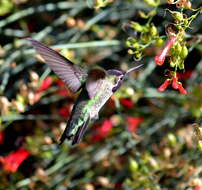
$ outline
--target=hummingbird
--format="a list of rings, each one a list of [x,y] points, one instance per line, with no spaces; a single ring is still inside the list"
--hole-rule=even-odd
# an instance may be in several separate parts
[[[81,91],[74,105],[65,129],[60,139],[60,144],[62,144],[66,138],[72,145],[76,144],[80,142],[90,122],[94,121],[100,117],[98,115],[100,110],[111,96],[118,90],[127,74],[143,65],[139,65],[130,69],[126,71],[114,70],[105,70],[99,67],[95,67],[91,69],[87,72],[82,68],[72,62],[54,50],[39,42],[31,38],[28,38],[37,53],[41,55],[44,60],[48,65],[60,79],[64,82],[67,87],[72,93],[76,93],[77,91]]]

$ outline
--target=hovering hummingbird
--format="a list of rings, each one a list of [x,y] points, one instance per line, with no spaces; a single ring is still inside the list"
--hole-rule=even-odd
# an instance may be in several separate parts
[[[90,121],[98,119],[98,114],[100,110],[111,96],[114,94],[121,85],[126,75],[130,72],[140,67],[141,65],[134,67],[126,71],[112,70],[106,70],[96,67],[92,69],[87,72],[67,59],[57,52],[43,44],[31,38],[28,38],[34,48],[42,57],[48,65],[55,73],[63,81],[70,91],[74,93],[82,89],[77,99],[70,116],[65,130],[62,135],[60,141],[61,145],[64,141],[66,139],[70,140],[72,145],[79,143],[85,132]]]

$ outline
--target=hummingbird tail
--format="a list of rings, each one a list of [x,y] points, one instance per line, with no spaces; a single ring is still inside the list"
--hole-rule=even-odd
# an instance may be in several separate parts
[[[72,141],[72,145],[79,143],[85,132],[90,121],[90,118],[89,118],[85,121],[87,122],[84,122],[82,126],[80,126],[78,130],[74,136]]]
[[[90,116],[78,129],[75,135],[68,135],[69,123],[70,122],[68,122],[65,130],[60,139],[60,141],[59,145],[61,145],[64,141],[66,139],[73,141],[72,142],[71,144],[73,145],[79,143],[85,132],[90,121]]]

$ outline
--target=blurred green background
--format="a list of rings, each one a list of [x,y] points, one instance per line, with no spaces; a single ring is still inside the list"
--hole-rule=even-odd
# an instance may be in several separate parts
[[[202,15],[200,14],[194,19],[185,36],[189,49],[189,53],[185,61],[185,68],[180,79],[187,91],[188,95],[182,95],[170,88],[162,93],[157,91],[158,87],[166,80],[165,72],[169,66],[157,67],[154,62],[154,57],[164,46],[149,45],[143,52],[142,60],[136,60],[133,55],[128,54],[127,39],[139,35],[127,25],[132,20],[144,25],[150,18],[155,25],[165,44],[166,40],[165,26],[174,20],[165,9],[177,10],[175,6],[162,1],[156,6],[150,5],[159,1],[119,0],[98,1],[88,0],[63,1],[47,0],[0,0],[0,106],[1,110],[0,125],[0,189],[4,190],[27,189],[55,189],[59,190],[74,189],[95,190],[99,189],[154,190],[182,190],[202,190],[202,131],[201,127],[202,105],[202,26]],[[143,62],[143,67],[129,75],[120,89],[107,103],[100,113],[99,120],[90,126],[81,143],[73,147],[66,142],[59,147],[58,142],[77,96],[65,89],[64,85],[42,61],[27,41],[25,37],[31,37],[50,46],[80,66],[89,68],[98,65],[106,69],[118,69],[125,70]],[[139,13],[140,10],[146,14],[153,10],[157,12],[149,18],[142,18]],[[195,9],[201,6],[201,1],[192,1],[192,5]],[[189,16],[194,13],[189,10],[182,10]]]

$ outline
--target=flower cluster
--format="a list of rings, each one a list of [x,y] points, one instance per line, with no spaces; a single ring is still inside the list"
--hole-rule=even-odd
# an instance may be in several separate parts
[[[135,57],[133,58],[138,60],[142,58],[144,50],[149,46],[153,44],[160,46],[163,42],[162,38],[160,37],[156,26],[151,22],[151,18],[157,13],[153,10],[146,14],[145,13],[140,11],[139,14],[140,17],[144,19],[148,19],[148,21],[146,24],[142,25],[140,23],[132,21],[130,22],[129,27],[137,33],[137,35],[135,36],[131,36],[127,39],[126,44],[130,49],[127,52]],[[150,2],[152,1],[147,1]]]
[[[172,88],[178,90],[182,94],[187,94],[187,91],[183,88],[182,83],[178,81],[178,79],[176,71],[172,71],[174,72],[170,72],[171,76],[171,78],[166,80],[158,89],[158,91],[162,92],[163,91],[171,84]],[[179,45],[179,43],[177,43],[177,38],[177,36],[171,36],[168,42],[160,54],[161,55],[155,56],[155,63],[160,66],[162,66],[164,63],[166,57],[169,53],[171,49],[174,45],[175,51],[178,48],[175,44]],[[171,60],[170,64],[171,66],[176,68],[176,69],[181,65],[176,63],[173,63]],[[176,56],[175,54],[174,56]]]

